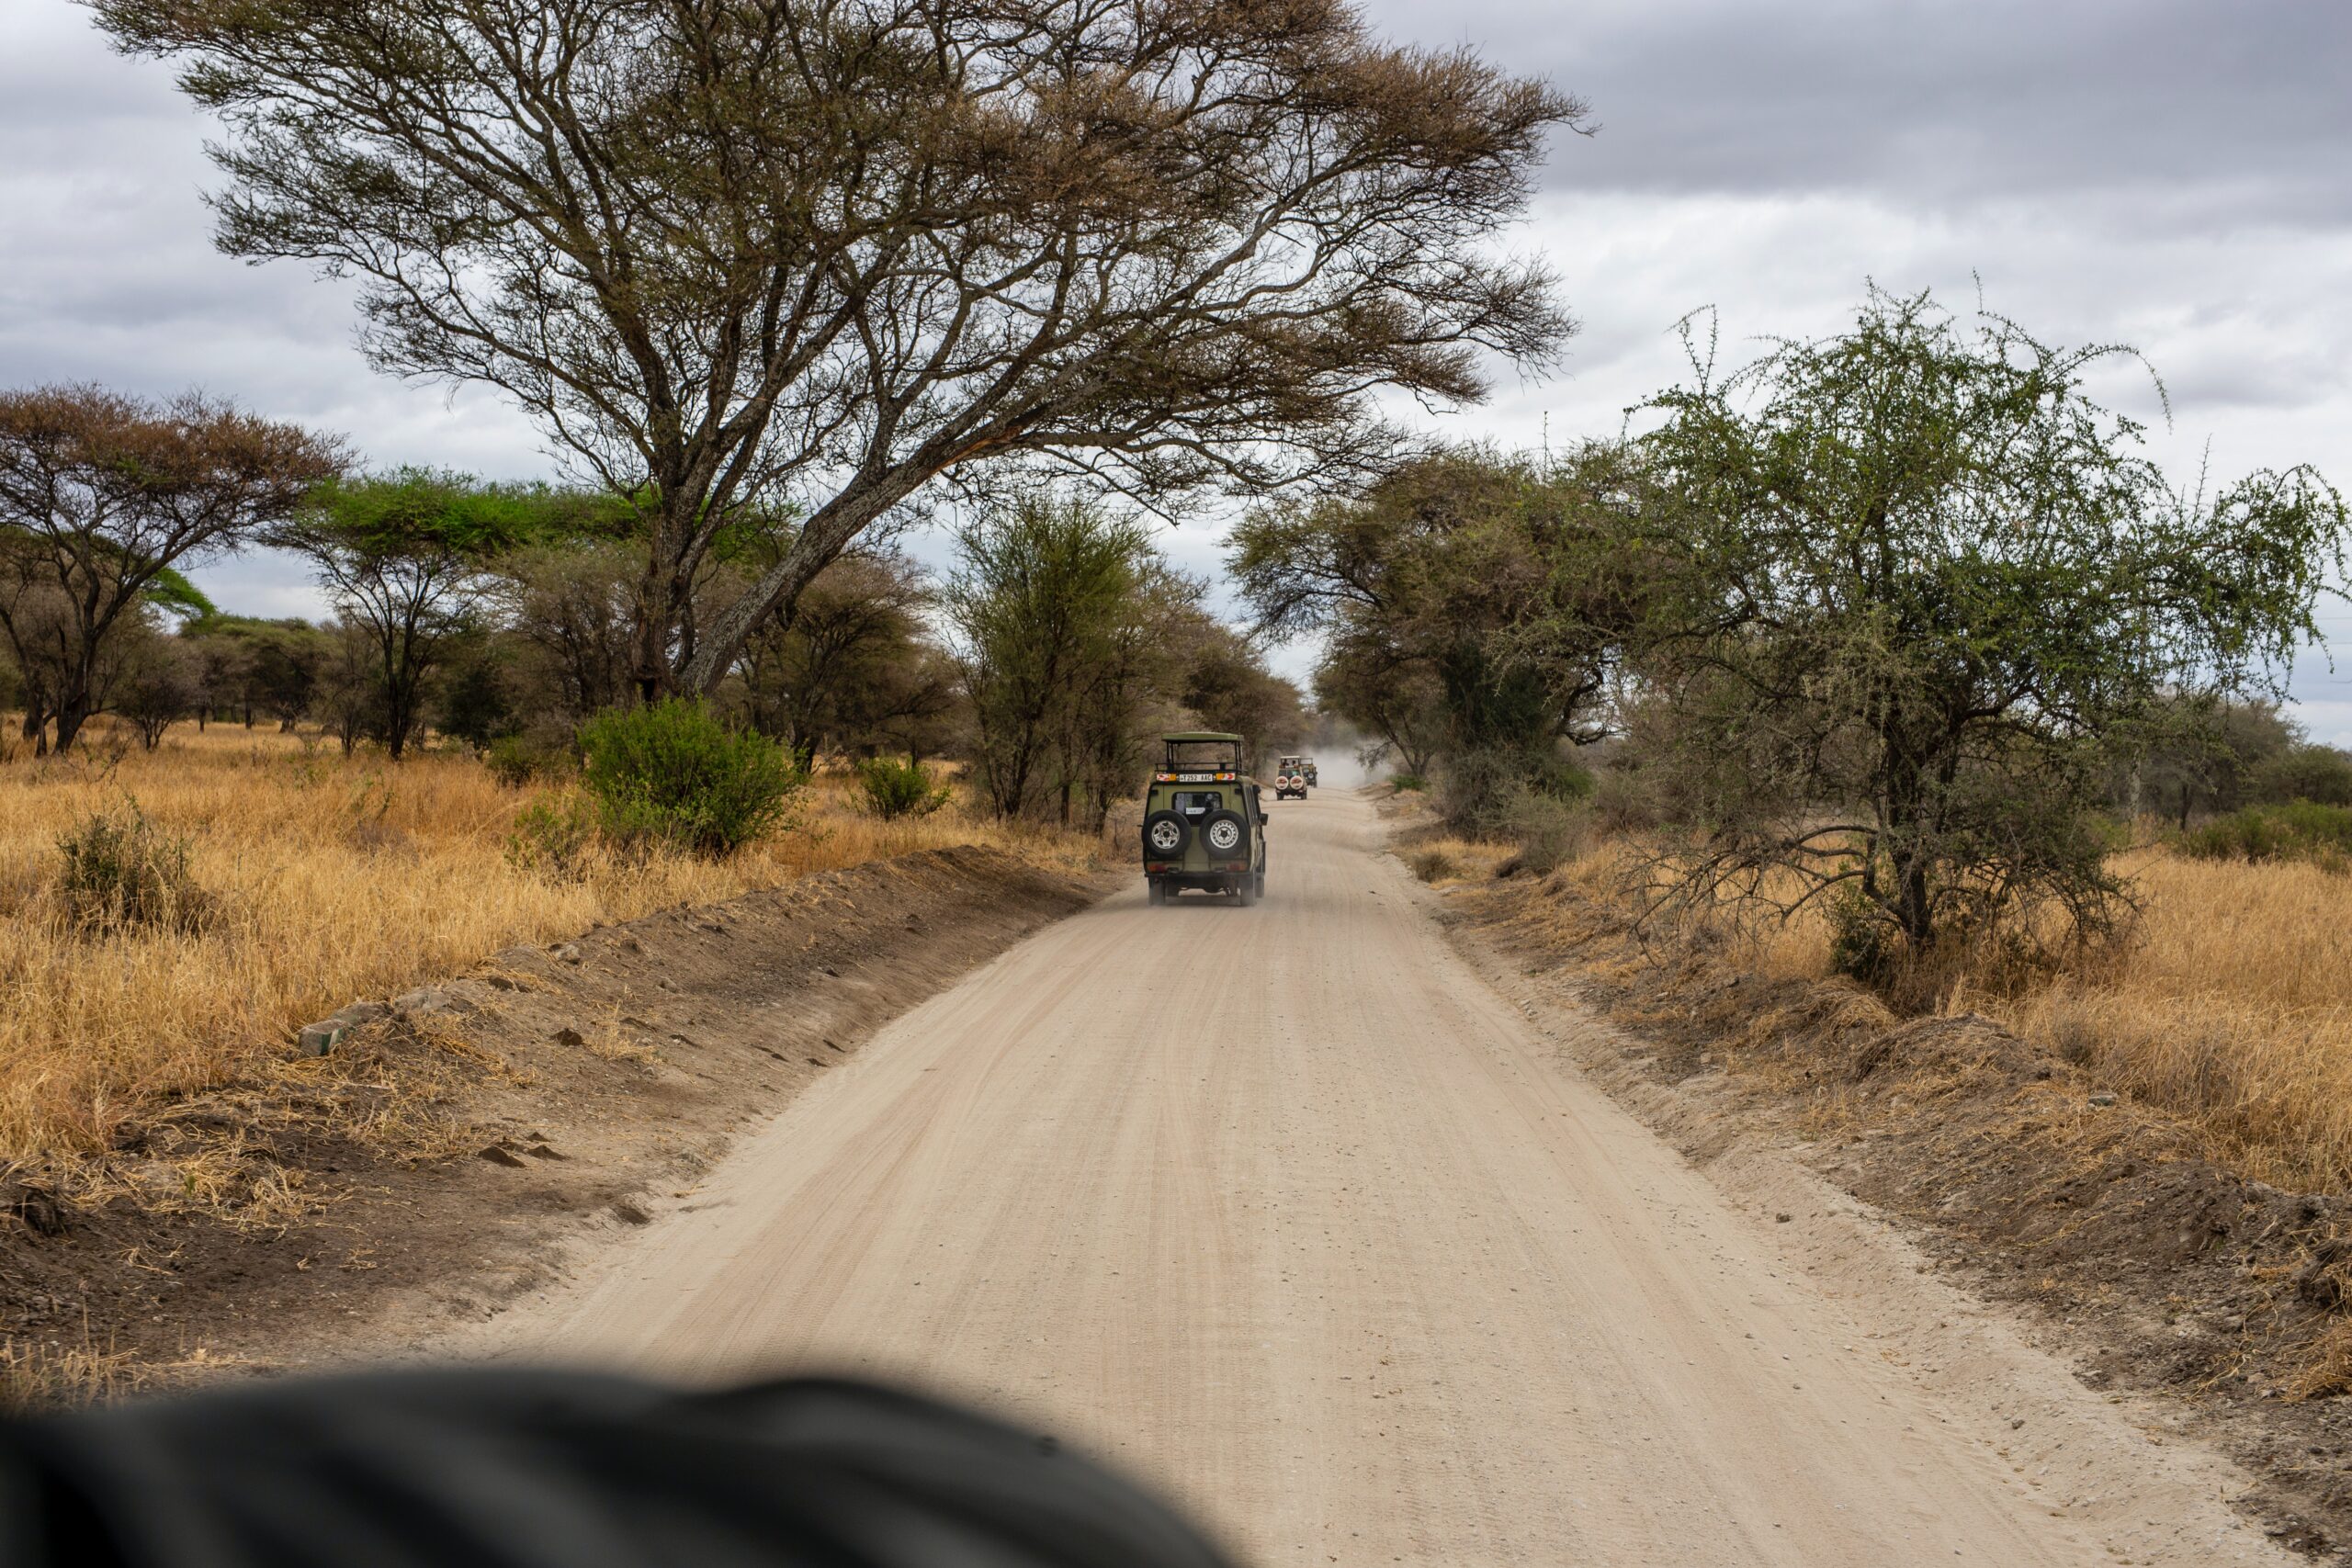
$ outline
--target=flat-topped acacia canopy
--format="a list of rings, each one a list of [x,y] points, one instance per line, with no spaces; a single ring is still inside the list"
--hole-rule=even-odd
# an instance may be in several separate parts
[[[714,691],[772,616],[788,622],[816,573],[928,487],[978,486],[990,464],[1039,464],[1164,508],[1217,490],[1252,496],[1370,479],[1407,437],[1380,415],[1384,390],[1445,406],[1482,400],[1494,358],[1541,369],[1572,330],[1545,266],[1498,242],[1527,212],[1549,134],[1587,128],[1580,101],[1455,48],[1397,48],[1345,0],[1008,5],[997,0],[89,0],[119,50],[176,63],[182,87],[220,119],[218,243],[234,255],[309,262],[356,292],[364,348],[386,372],[503,390],[577,471],[633,503],[646,556],[631,629],[642,695]],[[698,604],[697,583],[748,533],[770,548],[725,604]]]

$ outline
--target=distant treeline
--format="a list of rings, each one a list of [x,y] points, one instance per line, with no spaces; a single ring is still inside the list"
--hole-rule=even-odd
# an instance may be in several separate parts
[[[344,456],[292,430],[216,407],[158,409],[82,388],[17,399],[16,429],[0,407],[0,441],[73,503],[19,510],[0,529],[0,704],[20,708],[22,739],[35,753],[73,746],[91,715],[119,715],[153,748],[174,723],[316,726],[349,750],[373,743],[396,759],[425,739],[556,755],[592,716],[656,695],[642,654],[654,617],[684,604],[684,634],[729,607],[797,536],[791,517],[746,517],[727,530],[684,591],[646,592],[645,513],[631,498],[542,484],[503,485],[422,469],[349,474]],[[986,801],[1001,813],[1100,818],[1136,783],[1145,735],[1161,724],[1214,725],[1267,744],[1307,732],[1297,690],[1268,672],[1260,648],[1203,609],[1206,585],[1170,568],[1144,527],[1102,503],[1025,489],[978,512],[956,535],[956,569],[941,582],[888,543],[849,548],[749,635],[707,699],[726,716],[784,742],[805,767],[820,755],[956,754],[975,761]],[[180,568],[254,543],[299,552],[334,610],[319,624],[224,614],[190,585]],[[263,489],[257,456],[232,474],[202,446],[255,429],[299,459]],[[123,474],[122,449],[140,442],[179,465],[174,482]],[[36,420],[72,426],[73,440],[40,440]]]

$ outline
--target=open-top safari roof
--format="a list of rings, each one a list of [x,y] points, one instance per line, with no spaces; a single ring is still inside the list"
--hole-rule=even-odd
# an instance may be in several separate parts
[[[1246,742],[1240,735],[1227,732],[1193,731],[1163,735],[1165,756],[1163,771],[1170,777],[1176,770],[1209,770],[1203,777],[1230,779],[1241,771]]]

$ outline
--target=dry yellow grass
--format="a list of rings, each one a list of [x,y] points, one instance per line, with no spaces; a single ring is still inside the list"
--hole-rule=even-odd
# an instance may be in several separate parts
[[[43,1341],[0,1337],[0,1413],[34,1413],[112,1401],[132,1393],[191,1383],[243,1364],[198,1348],[181,1360],[164,1362],[143,1359],[128,1352],[101,1349],[87,1342]]]
[[[2214,1138],[2224,1159],[2256,1178],[2298,1190],[2352,1190],[2352,878],[2301,863],[2248,864],[2139,852],[2126,864],[2147,903],[2132,942],[2112,961],[2015,997],[1987,998],[1982,1010],[2098,1069],[2115,1088],[2189,1116]]]
[[[1443,834],[1417,837],[1404,852],[1408,865],[1421,880],[1437,886],[1491,878],[1498,866],[1515,852],[1510,845]]]
[[[392,994],[467,966],[506,945],[551,940],[684,902],[702,902],[874,858],[955,844],[985,844],[1075,871],[1091,861],[1091,840],[974,820],[955,806],[932,817],[885,824],[861,811],[844,780],[820,778],[804,795],[800,827],[722,864],[669,854],[636,859],[591,854],[573,878],[521,870],[505,852],[516,815],[545,791],[503,789],[469,758],[426,753],[395,766],[274,733],[216,727],[207,735],[175,730],[154,753],[112,751],[103,731],[87,750],[62,760],[0,762],[0,1161],[103,1148],[124,1118],[159,1097],[218,1085],[284,1055],[290,1031],[357,998]],[[96,813],[124,817],[134,806],[158,830],[187,838],[194,880],[211,897],[211,917],[196,931],[144,930],[93,933],[77,927],[57,888],[61,837]]]
[[[2133,883],[2144,906],[2121,943],[2056,976],[1988,965],[1962,975],[1940,998],[1939,1011],[1982,1013],[2096,1071],[2109,1088],[2179,1114],[2204,1135],[2216,1159],[2290,1190],[2352,1192],[2352,877],[2305,863],[2196,860],[2146,846],[2120,856],[2115,867]],[[1830,925],[1816,907],[1789,922],[1750,921],[1738,933],[1740,962],[1777,978],[1826,978],[1830,974]],[[1509,853],[1508,846],[1442,837],[1422,810],[1399,807],[1408,827],[1400,850],[1430,882],[1483,881]],[[1602,899],[1620,897],[1627,863],[1622,846],[1604,842],[1565,871],[1578,886]],[[2342,1357],[2352,1367],[2352,1338]]]
[[[2211,1140],[2215,1156],[2249,1175],[2295,1190],[2352,1191],[2352,878],[2306,863],[2197,860],[2146,847],[2118,858],[2144,907],[2120,945],[2053,977],[1984,972],[1965,976],[1942,997],[1940,1011],[1978,1011],[2096,1071],[2113,1089],[2185,1116]],[[1829,974],[1829,932],[1825,919],[1808,917],[1751,931],[1751,963],[1781,977],[1820,977]]]

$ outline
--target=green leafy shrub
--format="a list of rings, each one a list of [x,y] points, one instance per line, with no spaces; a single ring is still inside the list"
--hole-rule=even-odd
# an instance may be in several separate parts
[[[199,928],[212,912],[212,900],[196,883],[190,869],[188,840],[156,830],[134,805],[125,818],[95,814],[58,842],[64,860],[59,889],[74,921],[88,930],[115,930],[130,927],[188,931]]]
[[[792,798],[806,780],[783,746],[755,732],[731,730],[702,703],[670,698],[643,707],[601,714],[582,728],[582,784],[596,803],[600,829],[616,842],[629,846],[663,843],[720,859],[788,825]]]
[[[869,810],[885,820],[929,815],[946,805],[953,792],[947,785],[936,783],[931,773],[917,761],[878,757],[857,763],[856,773]]]
[[[2201,859],[2240,859],[2256,863],[2295,859],[2312,860],[2334,869],[2344,869],[2352,854],[2352,807],[2298,801],[2282,805],[2252,807],[2215,819],[2179,837],[2176,846],[2180,852]]]
[[[516,868],[555,881],[579,880],[586,875],[597,832],[597,811],[593,802],[579,795],[566,791],[533,802],[518,814],[506,843],[505,859]]]
[[[518,733],[495,739],[481,752],[483,765],[500,784],[510,788],[523,788],[535,781],[566,776],[572,771],[573,761],[569,750]]]
[[[1497,869],[1498,875],[1546,874],[1566,863],[1581,858],[1590,847],[1594,820],[1593,809],[1579,799],[1569,798],[1523,783],[1508,791],[1492,814],[1491,829],[1496,836],[1517,846],[1515,853]]]
[[[1395,793],[1419,793],[1428,791],[1429,785],[1427,778],[1421,774],[1406,773],[1392,775],[1389,782]]]
[[[1490,840],[1514,838],[1514,818],[1531,811],[1530,800],[1544,800],[1565,805],[1581,801],[1592,793],[1592,776],[1564,760],[1526,750],[1496,747],[1464,749],[1443,759],[1437,805],[1442,817],[1457,832]]]
[[[1899,965],[1901,934],[1881,917],[1879,910],[1859,888],[1849,884],[1826,902],[1831,931],[1830,964],[1833,971],[1871,986],[1885,986],[1894,977]]]

